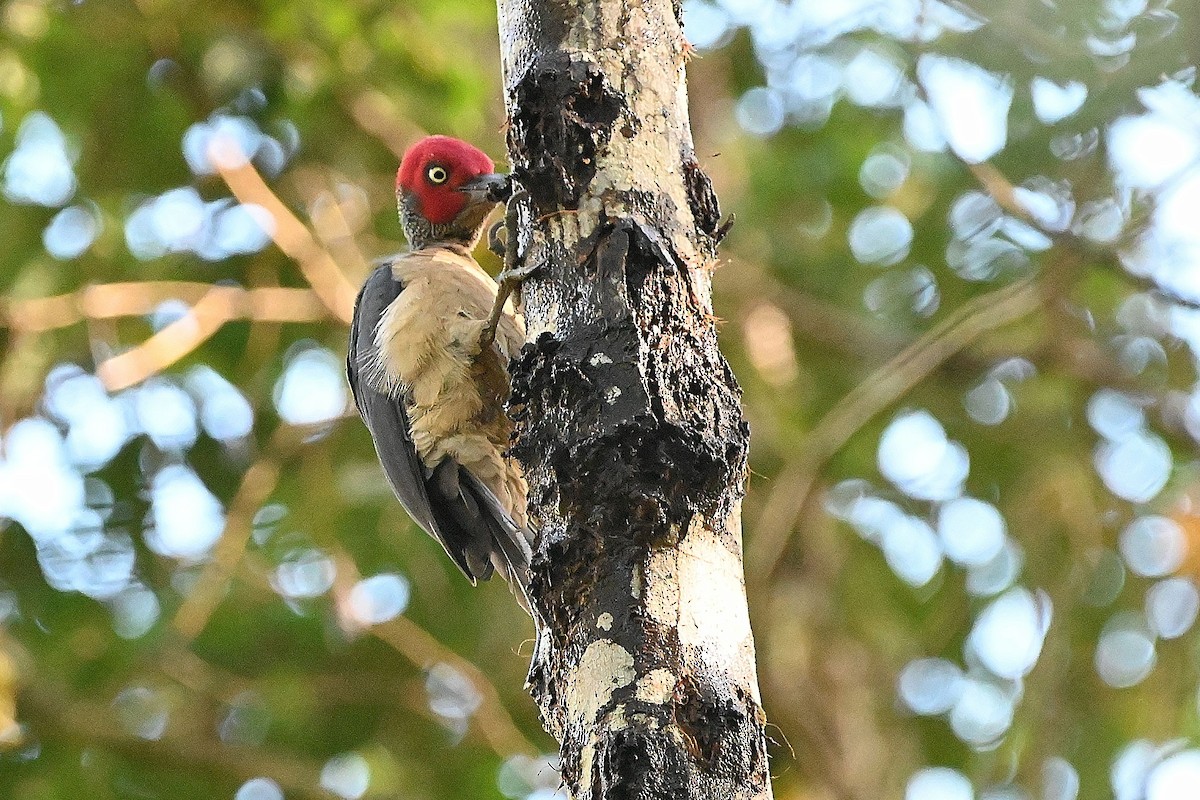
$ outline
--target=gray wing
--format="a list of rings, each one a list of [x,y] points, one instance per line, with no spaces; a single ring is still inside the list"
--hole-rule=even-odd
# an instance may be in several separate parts
[[[347,376],[359,413],[371,434],[382,467],[394,493],[413,520],[442,545],[449,556],[471,582],[492,576],[494,552],[514,577],[523,578],[528,564],[528,547],[510,517],[500,507],[494,496],[466,470],[449,458],[432,471],[423,465],[413,444],[403,396],[384,388],[375,333],[384,312],[404,288],[393,276],[390,264],[383,264],[368,277],[356,300],[347,356]],[[523,552],[511,552],[514,538],[526,547]]]

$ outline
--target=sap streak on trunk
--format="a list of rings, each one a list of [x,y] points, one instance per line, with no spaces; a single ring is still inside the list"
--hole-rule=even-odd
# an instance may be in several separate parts
[[[564,782],[576,800],[771,797],[764,729],[742,573],[740,515],[748,438],[737,385],[717,346],[709,283],[719,234],[716,196],[693,154],[684,73],[687,46],[681,32],[678,1],[656,0],[499,0],[511,161],[530,198],[521,210],[521,246],[526,263],[542,267],[522,291],[530,341],[514,364],[513,410],[520,431],[514,451],[529,471],[531,514],[542,535],[534,560],[533,598],[547,624],[531,664],[530,687],[548,729],[562,744]]]

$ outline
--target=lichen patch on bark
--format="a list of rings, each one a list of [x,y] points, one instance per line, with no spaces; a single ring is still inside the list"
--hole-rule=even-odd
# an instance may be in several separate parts
[[[633,683],[636,677],[633,655],[622,646],[608,639],[601,639],[589,643],[567,683],[566,706],[571,716],[571,721],[579,725],[591,725],[603,707],[610,701],[615,690]]]
[[[678,629],[681,645],[701,648],[712,662],[723,664],[750,688],[755,701],[759,702],[758,689],[754,666],[754,650],[740,555],[733,553],[715,536],[689,536],[679,546],[678,579],[681,590]]]
[[[674,673],[669,670],[660,668],[651,671],[638,680],[635,695],[636,700],[659,705],[664,705],[670,702],[675,689],[676,677]]]

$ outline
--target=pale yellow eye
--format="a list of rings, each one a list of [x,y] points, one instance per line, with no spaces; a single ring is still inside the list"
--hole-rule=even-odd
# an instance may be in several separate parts
[[[430,182],[437,185],[445,183],[448,178],[448,171],[443,167],[435,165],[430,167],[427,171],[427,177]]]

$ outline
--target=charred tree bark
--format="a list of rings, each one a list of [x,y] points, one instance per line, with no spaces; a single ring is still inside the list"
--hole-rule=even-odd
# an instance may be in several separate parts
[[[575,800],[771,798],[764,728],[742,572],[740,510],[747,464],[748,428],[741,413],[739,387],[718,349],[709,285],[721,231],[716,196],[693,154],[684,73],[688,47],[682,35],[679,0],[498,0],[512,165],[529,198],[520,210],[520,244],[525,265],[538,267],[521,292],[530,341],[513,367],[513,413],[519,425],[515,452],[528,471],[531,515],[540,531],[531,594],[545,627],[534,653],[529,683],[547,729],[561,743],[563,779]]]

